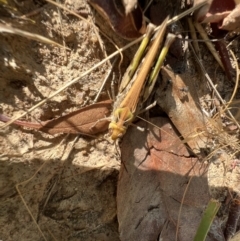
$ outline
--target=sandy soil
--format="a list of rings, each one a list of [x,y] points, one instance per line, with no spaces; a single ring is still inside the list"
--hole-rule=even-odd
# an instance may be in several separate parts
[[[23,240],[54,240],[119,241],[116,200],[116,190],[120,165],[120,159],[114,145],[106,132],[94,138],[83,136],[60,134],[52,136],[38,131],[12,125],[0,130],[0,224],[0,240],[8,241]],[[37,13],[29,17],[31,20],[11,18],[9,14],[3,15],[0,19],[5,23],[9,23],[14,27],[47,37],[61,44],[65,43],[69,50],[41,43],[11,34],[0,34],[0,111],[6,115],[14,117],[24,112],[79,75],[99,62],[115,50],[114,46],[94,27],[93,23],[97,15],[84,0],[75,1],[71,0],[65,0],[65,6],[86,18],[89,22],[80,19],[63,10],[49,4],[41,5],[41,1],[21,1],[17,7],[15,1],[8,1],[10,6],[17,8],[17,15],[24,15],[38,9]],[[88,74],[79,81],[24,117],[24,120],[36,122],[48,120],[70,112],[92,103],[99,90],[104,79],[112,67],[110,61]],[[226,175],[226,167],[224,163],[229,157],[222,156],[218,161],[214,161],[209,173],[209,181],[216,181],[211,184],[213,197],[219,198],[219,193],[215,192],[218,183],[225,183],[229,179],[229,187],[239,191],[239,160],[235,160],[236,166],[230,158],[227,167],[235,166],[229,169]],[[201,50],[206,69],[214,81],[225,100],[229,100],[233,89],[233,83],[226,82],[224,73],[216,66],[215,62],[203,46]],[[198,84],[198,93],[201,98],[203,107],[209,112],[212,110],[211,101],[214,96],[205,82],[194,79]],[[106,87],[100,96],[100,100],[108,99],[108,93],[111,79],[118,81],[120,74],[116,66]],[[126,41],[120,39],[106,24],[100,24],[119,47],[125,46]],[[137,47],[133,47],[126,54],[120,70],[123,73]],[[239,41],[234,41],[231,46],[238,59],[240,54]],[[223,133],[221,146],[231,141]],[[221,186],[222,196],[226,199],[226,188]],[[189,71],[193,76],[196,70],[190,66]],[[192,60],[194,56],[188,56],[188,65]],[[217,179],[219,175],[224,176],[224,181]],[[238,146],[232,147],[231,151],[237,150]],[[228,129],[226,124],[223,128]],[[232,142],[236,141],[235,137]]]

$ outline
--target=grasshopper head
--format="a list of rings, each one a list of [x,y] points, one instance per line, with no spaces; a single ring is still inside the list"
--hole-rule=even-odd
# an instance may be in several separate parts
[[[125,108],[118,108],[114,113],[114,118],[116,119],[109,124],[110,133],[112,140],[116,140],[117,138],[121,138],[126,132],[127,127],[131,122],[133,119],[133,115],[131,111],[130,111],[128,107],[123,107]]]
[[[120,138],[125,134],[126,130],[126,127],[125,127],[121,125],[118,124],[120,123],[112,122],[109,125],[110,134],[112,139],[113,140],[117,140],[115,139]]]

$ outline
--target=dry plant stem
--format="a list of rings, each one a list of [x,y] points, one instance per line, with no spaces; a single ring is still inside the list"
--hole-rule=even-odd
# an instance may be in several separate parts
[[[119,47],[113,42],[111,38],[108,37],[105,33],[100,30],[100,27],[99,30],[104,37],[105,37],[111,42],[118,52],[120,56],[120,60],[118,65],[119,79],[121,79],[121,65],[123,61],[123,56],[122,52],[121,52]],[[105,57],[107,57],[106,54]],[[105,51],[104,52],[105,54]]]
[[[66,45],[64,35],[62,34],[62,38],[64,49],[64,60],[66,64],[67,62],[67,53],[65,47],[66,49]],[[62,32],[63,34],[62,21],[62,16],[59,8],[57,8],[59,19],[59,23],[61,34]],[[60,1],[58,0],[57,0],[58,2]]]
[[[37,34],[35,34],[25,31],[19,29],[4,25],[5,24],[0,24],[0,32],[4,32],[18,35],[29,39],[41,42],[47,44],[49,44],[57,46],[61,48],[65,48],[65,47],[56,42],[52,41],[54,40],[49,39]],[[66,49],[70,50],[69,48]]]
[[[212,54],[222,69],[225,70],[221,60],[218,53],[217,52],[214,47],[212,43],[208,37],[205,31],[201,25],[202,24],[200,24],[196,22],[194,22],[194,25],[203,39],[204,41],[205,39],[205,43],[209,50]]]
[[[44,8],[45,7],[41,7],[37,9],[36,9],[31,12],[21,16],[22,19],[26,19],[37,14],[43,10]]]
[[[60,179],[61,173],[59,176],[58,174],[57,180],[52,184],[54,185],[51,185],[49,192],[45,201],[43,205],[42,210],[41,212],[44,213],[46,206],[47,205],[50,198],[52,194],[52,193]],[[79,136],[75,137],[77,138],[75,142],[76,143],[79,138]]]
[[[15,186],[18,193],[25,207],[32,219],[34,223],[39,231],[41,235],[44,239],[46,241],[47,241],[46,237],[45,236],[37,223],[36,219],[34,218],[33,214],[29,208],[22,194],[21,195],[20,187],[18,186],[23,185],[24,185],[30,182],[39,172],[44,166],[47,162],[44,162],[32,176],[28,179],[20,183],[16,184],[16,186]],[[77,136],[73,142],[72,148],[70,150],[69,155],[71,151],[72,150],[75,143],[78,138]],[[60,144],[62,143],[66,140],[67,136],[61,141],[62,142],[58,145],[62,145]]]
[[[112,65],[112,67],[108,72],[99,90],[93,102],[94,103],[96,103],[97,102],[100,95],[108,79],[112,72],[113,68],[115,65],[118,58],[119,57],[116,57],[113,62]]]
[[[216,88],[211,79],[207,73],[203,65],[196,54],[192,46],[193,45],[190,45],[198,63],[201,69],[201,70],[205,77],[208,81],[213,90],[217,96],[221,103],[224,107],[229,115],[232,119],[239,129],[240,129],[240,126],[238,122],[232,114],[229,109],[226,108],[226,102],[224,101],[219,93]],[[237,68],[237,65],[236,66]]]
[[[238,63],[236,57],[232,51],[231,49],[230,52],[234,60],[236,71],[236,77],[234,89],[231,97],[229,101],[223,110],[223,112],[226,111],[226,110],[232,102],[237,92],[237,91],[239,84],[239,76],[240,72],[238,67]]]
[[[6,128],[9,125],[15,121],[31,112],[45,103],[50,99],[54,97],[60,93],[64,90],[72,85],[88,74],[102,65],[112,58],[117,55],[121,52],[136,44],[141,41],[144,37],[146,35],[143,35],[143,36],[131,42],[125,46],[116,51],[100,62],[88,70],[83,73],[78,77],[72,80],[71,80],[63,86],[58,90],[53,93],[48,97],[29,109],[20,115],[16,117],[14,117],[8,122],[4,125],[0,127],[0,129]],[[193,7],[181,14],[171,19],[167,22],[167,26],[187,15],[190,13],[206,4],[206,2],[204,2],[200,4]],[[48,0],[51,4],[57,4],[55,3],[49,0]],[[156,28],[155,31],[156,31],[160,28]],[[76,16],[76,15],[73,11],[72,13]],[[63,9],[67,10],[67,7]]]
[[[196,5],[180,14],[176,16],[169,20],[167,24],[169,25],[177,21],[191,13],[200,8],[206,4],[207,4],[207,1],[205,1],[201,2],[202,3]]]
[[[47,227],[47,229],[54,241],[59,241],[57,240],[56,239],[50,229]]]
[[[150,0],[147,5],[143,11],[144,15],[145,13],[151,4],[152,4],[153,0]]]
[[[200,59],[202,59],[200,49],[198,43],[195,29],[191,18],[187,18],[188,23],[190,30],[191,37],[193,40],[193,46],[195,50],[197,57],[198,55]]]

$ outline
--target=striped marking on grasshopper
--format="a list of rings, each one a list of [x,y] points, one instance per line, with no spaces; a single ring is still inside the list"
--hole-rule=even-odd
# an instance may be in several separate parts
[[[142,41],[134,57],[126,71],[122,79],[121,84],[119,89],[119,93],[123,92],[123,91],[127,86],[133,77],[145,52],[147,46],[150,40],[153,33],[155,27],[152,23],[148,24],[146,32],[146,35]]]
[[[175,39],[176,37],[177,36],[171,33],[168,33],[167,37],[166,38],[164,46],[161,52],[160,53],[157,61],[149,76],[145,89],[143,97],[143,102],[145,102],[147,100],[151,93],[156,82],[157,78],[162,66],[169,49],[169,48]]]
[[[114,107],[113,115],[112,120],[109,126],[111,137],[114,140],[123,136],[125,133],[129,124],[133,121],[139,101],[140,96],[148,75],[155,59],[164,37],[166,30],[168,19],[166,18],[160,27],[153,40],[151,46],[138,70],[135,74],[132,80],[134,81],[130,89],[126,95],[120,94],[119,98],[122,100],[120,102],[117,98],[117,101]],[[165,51],[165,48],[162,49]],[[164,56],[165,57],[166,53]]]

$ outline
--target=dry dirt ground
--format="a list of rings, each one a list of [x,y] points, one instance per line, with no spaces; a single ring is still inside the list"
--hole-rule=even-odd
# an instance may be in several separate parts
[[[115,147],[106,132],[95,138],[72,135],[60,134],[52,136],[38,131],[26,129],[14,125],[0,130],[0,240],[6,241],[25,240],[54,240],[115,241],[119,240],[116,204],[116,191],[120,161]],[[40,11],[29,17],[34,21],[12,18],[7,14],[2,16],[2,22],[11,23],[14,27],[47,37],[61,44],[65,43],[70,50],[61,49],[52,45],[48,45],[15,35],[9,34],[1,34],[0,41],[0,112],[11,117],[17,116],[47,97],[62,86],[99,62],[107,55],[115,50],[112,44],[94,28],[92,24],[96,14],[84,0],[75,1],[71,0],[65,0],[65,6],[85,17],[89,22],[80,19],[63,10],[49,4],[42,6],[33,1],[18,1],[18,13],[27,14],[38,8]],[[79,81],[24,117],[25,120],[34,122],[47,120],[67,113],[92,103],[104,79],[112,67],[109,61],[90,73]],[[223,85],[224,74],[212,64],[206,64],[207,69],[227,101],[232,92],[233,84]],[[109,28],[108,33],[120,48],[124,45]],[[124,69],[134,53],[135,47],[127,53],[122,69]],[[211,93],[206,94],[208,90],[205,83],[203,89],[199,88],[200,95],[212,99]],[[202,58],[208,63],[215,62],[208,55],[204,49]],[[232,46],[239,57],[239,41]],[[100,100],[108,97],[105,89],[100,96]],[[118,69],[114,68],[115,80],[119,77]],[[9,0],[9,4],[16,7],[16,3]]]

